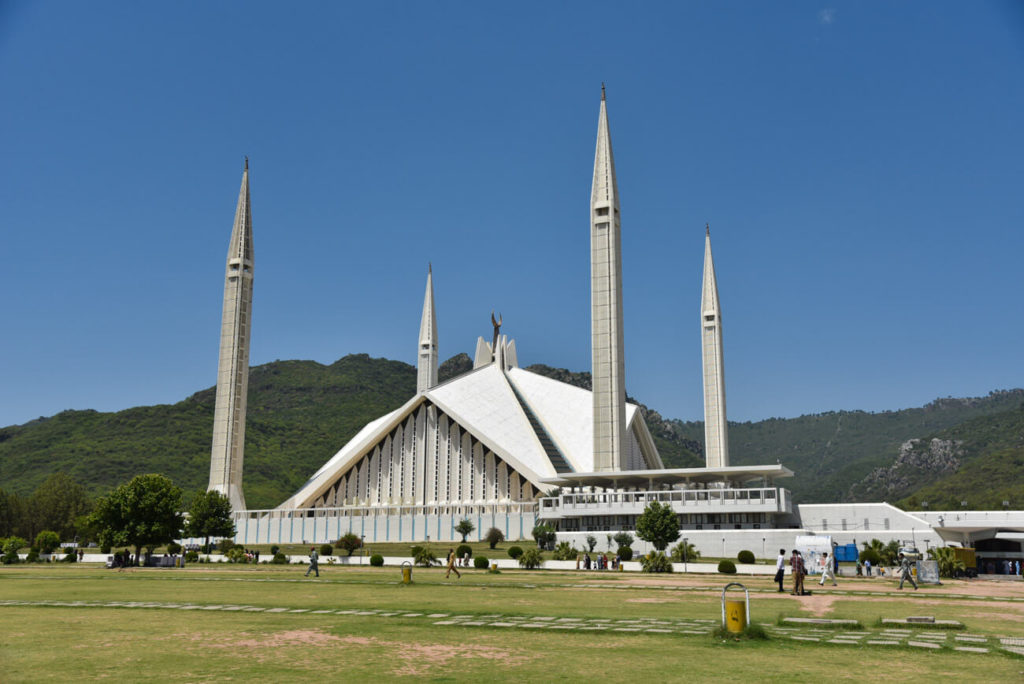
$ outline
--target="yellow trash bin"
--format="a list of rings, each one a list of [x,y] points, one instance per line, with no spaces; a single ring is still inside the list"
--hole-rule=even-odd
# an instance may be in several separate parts
[[[733,582],[726,585],[722,592],[722,625],[728,632],[738,634],[743,632],[749,625],[749,592],[743,584]],[[744,591],[744,599],[726,599],[726,593],[732,587],[737,587]]]
[[[402,563],[402,580],[403,584],[407,584],[411,583],[412,571],[412,564],[408,561]]]

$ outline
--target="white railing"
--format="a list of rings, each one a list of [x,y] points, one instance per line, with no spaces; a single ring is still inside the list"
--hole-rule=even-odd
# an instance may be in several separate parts
[[[700,512],[709,509],[730,508],[777,512],[791,512],[791,500],[788,490],[781,488],[737,488],[733,489],[657,490],[620,492],[567,493],[557,497],[548,497],[540,499],[540,510],[543,515],[568,515],[580,512],[607,511],[611,512],[640,511],[653,501],[669,505],[676,511]]]

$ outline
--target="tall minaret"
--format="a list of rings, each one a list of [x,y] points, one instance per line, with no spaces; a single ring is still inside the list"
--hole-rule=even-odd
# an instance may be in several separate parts
[[[248,159],[246,159],[227,259],[215,409],[209,490],[215,490],[227,495],[234,510],[245,510],[242,481],[247,395],[253,278],[253,243],[248,171]]]
[[[706,468],[728,467],[729,463],[722,336],[721,311],[712,256],[709,226],[706,226],[706,234],[701,307],[701,315],[705,432],[705,446]]]
[[[419,337],[417,372],[417,393],[422,393],[437,385],[438,379],[438,357],[437,344],[438,336],[432,282],[432,267],[428,267],[428,274]]]
[[[621,260],[620,208],[606,108],[605,88],[602,83],[602,88],[591,200],[592,357],[594,466],[596,472],[621,470],[625,427],[624,354]]]

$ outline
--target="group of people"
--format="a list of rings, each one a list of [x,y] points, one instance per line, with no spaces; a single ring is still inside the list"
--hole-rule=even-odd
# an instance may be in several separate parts
[[[804,578],[808,573],[801,551],[794,549],[789,560],[793,582],[792,595],[804,595],[808,593],[804,587]],[[837,586],[833,562],[826,551],[821,556],[818,561],[820,576],[819,586],[824,586],[826,581],[830,580],[833,586]],[[786,561],[785,549],[780,549],[776,564],[776,572],[774,580],[779,586],[778,592],[785,592],[784,581]]]
[[[606,553],[595,554],[595,558],[591,558],[590,552],[580,552],[576,558],[576,569],[597,570],[618,569],[622,559],[617,555],[610,559]]]

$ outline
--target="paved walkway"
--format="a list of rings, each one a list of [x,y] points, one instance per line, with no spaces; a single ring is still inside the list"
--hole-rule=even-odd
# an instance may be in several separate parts
[[[571,617],[548,615],[533,616],[465,613],[389,611],[378,609],[363,610],[351,609],[346,610],[256,606],[246,605],[121,601],[38,601],[0,600],[0,608],[7,606],[78,608],[162,609],[172,610],[356,616],[368,619],[387,618],[420,621],[440,626],[558,631],[660,634],[692,636],[708,636],[718,624],[718,620],[702,619],[668,619],[640,618],[626,619]],[[760,623],[771,636],[778,639],[860,648],[887,648],[898,647],[953,652],[986,653],[1010,653],[1024,657],[1024,638],[1006,635],[985,635],[939,630],[917,629],[869,629],[853,631],[791,627]]]

